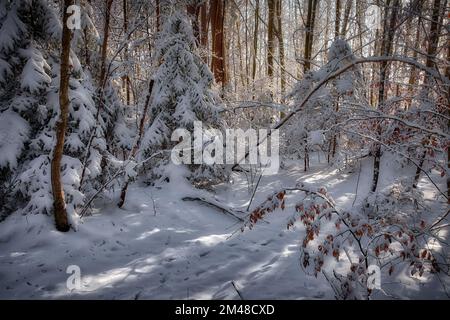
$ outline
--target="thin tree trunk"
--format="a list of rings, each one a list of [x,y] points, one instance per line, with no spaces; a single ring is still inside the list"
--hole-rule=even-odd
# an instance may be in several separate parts
[[[336,40],[339,36],[340,22],[340,16],[341,4],[340,0],[337,0],[335,4],[335,30],[334,37]],[[336,135],[334,132],[331,139],[330,140],[328,154],[328,162],[330,162],[331,158],[334,158],[336,153],[337,145],[337,140]],[[335,108],[336,114],[339,109],[339,103],[338,99],[337,99],[334,104],[335,104]]]
[[[335,7],[335,38],[336,40],[339,36],[340,24],[340,16],[341,2],[340,0],[336,0]]]
[[[375,107],[376,105],[375,83],[376,74],[375,69],[375,64],[371,69],[371,78],[370,95],[369,93],[370,99],[370,103],[372,107]],[[375,40],[374,43],[373,52],[373,56],[375,56],[379,54],[378,52],[379,48],[379,41]],[[379,30],[377,29],[375,33],[375,39],[379,39]]]
[[[239,59],[239,64],[240,72],[239,72],[242,85],[243,88],[245,88],[246,84],[245,79],[243,59],[242,53],[242,49],[240,33],[240,25],[239,20],[236,21],[237,37],[237,43]]]
[[[432,18],[430,26],[429,38],[427,51],[426,66],[431,69],[432,68],[436,68],[435,64],[435,60],[438,46],[440,29],[440,21],[441,13],[440,15],[441,4],[440,0],[434,0]],[[418,184],[423,165],[426,159],[427,152],[426,150],[422,153],[422,157],[420,159],[419,165],[416,169],[415,178],[414,177],[413,187],[416,188]],[[424,80],[424,98],[428,98],[431,82],[431,77],[426,73]],[[423,143],[424,148],[428,146],[432,136],[428,136]]]
[[[304,73],[308,72],[311,68],[312,49],[313,45],[314,37],[314,27],[315,23],[316,11],[318,0],[308,0],[308,10],[306,27],[304,53]]]
[[[346,37],[345,36],[347,32],[348,22],[350,17],[350,13],[352,5],[353,0],[347,0],[344,13],[344,18],[340,34],[341,34],[342,37]]]
[[[280,78],[281,85],[280,83],[281,95],[281,103],[284,103],[284,99],[286,88],[286,83],[285,60],[285,52],[283,40],[282,17],[282,0],[277,0],[277,15],[276,13],[277,19],[277,34],[279,46],[280,73]],[[281,113],[281,117],[285,116],[284,115],[282,111]]]
[[[245,36],[244,40],[245,48],[245,76],[246,86],[247,92],[250,87],[250,59],[251,57],[249,53],[249,44],[250,46],[249,37],[249,21],[248,23],[249,17],[248,11],[249,5],[249,0],[245,0],[245,18],[244,22],[245,30]]]
[[[126,46],[124,50],[124,53],[125,61],[127,64],[127,73],[125,76],[125,81],[126,101],[127,105],[131,105],[130,90],[130,81],[128,69],[129,55],[128,51],[128,47]],[[127,39],[127,41],[129,40],[128,29],[128,7],[127,0],[123,0],[123,9],[124,29],[124,33]]]
[[[356,1],[356,5],[355,9],[356,15],[356,21],[358,28],[359,49],[360,52],[359,52],[362,57],[363,53],[363,26],[363,17],[364,13],[363,8],[363,3]],[[364,70],[362,70],[363,74],[363,78],[365,78],[364,73],[365,75]]]
[[[155,8],[156,18],[156,31],[159,32],[160,30],[161,25],[160,20],[160,10],[161,12],[160,4],[160,0],[156,0]]]
[[[408,91],[408,95],[411,96],[407,98],[407,104],[405,108],[410,109],[412,102],[412,97],[414,90],[415,85],[417,81],[417,72],[416,68],[412,67],[411,67],[409,80],[408,83],[409,86]],[[415,38],[415,43],[418,44],[420,40],[421,30],[421,26],[420,28],[422,16],[419,16],[418,19],[417,28]],[[415,61],[417,58],[417,54],[418,56],[417,50],[413,50],[412,57]]]
[[[131,157],[135,157],[140,147],[140,146],[144,132],[145,123],[146,117],[150,103],[152,93],[154,84],[154,80],[152,79],[149,84],[149,90],[147,94],[145,102],[142,116],[140,121],[138,133],[138,138],[136,142],[131,151]],[[120,199],[118,205],[119,209],[120,208],[122,207],[124,203],[126,198],[127,190],[129,184],[129,180],[127,179],[123,186],[121,190]]]
[[[313,47],[315,18],[318,0],[308,0],[308,10],[307,17],[305,38],[304,57],[304,75],[311,69],[312,47]],[[304,172],[309,168],[309,153],[307,145],[307,138],[306,136],[304,141],[305,145],[304,150],[305,155],[304,162]]]
[[[255,18],[254,16],[255,22],[254,28],[253,45],[253,57],[252,66],[252,79],[254,82],[256,75],[257,62],[258,44],[258,38],[259,18],[259,11],[260,9],[259,0],[256,0],[255,7]]]
[[[205,63],[208,63],[208,56],[207,52],[208,46],[208,36],[209,22],[209,18],[207,9],[207,2],[205,1],[200,7],[200,46],[202,50],[201,55],[202,53],[202,58]]]
[[[227,82],[226,64],[225,57],[225,37],[224,32],[225,10],[225,4],[224,0],[210,0],[211,31],[212,41],[212,57],[211,68],[215,78],[216,82],[222,84],[222,88],[224,89]]]
[[[335,4],[335,32],[334,36],[336,40],[339,36],[341,8],[341,4],[340,0],[337,0]],[[335,157],[337,146],[337,140],[336,133],[333,133],[332,136],[329,146],[328,155],[328,162],[330,162],[330,159]],[[337,115],[337,113],[339,109],[339,97],[337,97],[337,98],[334,104],[335,104],[335,111]],[[345,27],[346,23],[344,18],[344,24],[341,30],[345,30]]]
[[[90,39],[90,33],[89,29],[87,25],[85,25],[84,29],[83,27],[84,40],[85,58],[85,62],[86,66],[90,68],[91,66],[91,60],[89,47]],[[91,4],[91,1],[89,0],[87,2],[87,4],[90,8]]]
[[[400,0],[394,0],[389,22],[388,26],[388,14],[385,15],[385,21],[382,41],[381,52],[383,56],[388,56],[391,54],[392,44],[394,38],[396,19],[397,21],[397,15],[400,3]],[[385,91],[386,82],[389,72],[389,66],[388,62],[382,62],[380,65],[380,84],[378,98],[378,107],[382,109],[386,96],[386,89]],[[372,182],[371,191],[375,192],[377,188],[379,178],[381,158],[381,144],[377,143],[376,142],[374,154],[373,177]],[[379,139],[381,139],[382,131],[381,123],[377,120],[376,124],[376,128]],[[386,3],[386,13],[389,13],[388,8],[390,4],[390,0]]]
[[[69,231],[70,227],[67,216],[66,206],[63,187],[61,180],[61,164],[64,148],[65,134],[67,127],[69,107],[69,90],[70,68],[69,64],[71,40],[71,32],[68,28],[67,23],[69,15],[67,12],[67,8],[74,3],[72,0],[64,0],[63,24],[61,57],[59,98],[60,110],[59,120],[56,127],[56,144],[54,148],[52,161],[51,162],[51,180],[53,196],[54,199],[53,206],[56,228],[58,231],[65,232]]]
[[[103,33],[103,39],[101,53],[101,66],[100,81],[100,85],[103,89],[106,81],[106,63],[108,44],[109,33],[110,17],[111,5],[112,7],[113,0],[105,0],[105,21]]]
[[[335,158],[337,147],[337,134],[335,133],[333,133],[332,142],[331,157],[334,158]],[[335,114],[337,115],[339,111],[339,97],[337,97],[335,104]],[[337,123],[338,120],[336,119],[335,123]]]
[[[450,147],[448,147],[447,150],[447,169],[448,167],[447,175],[447,192],[448,202],[450,205],[450,175],[448,172],[450,172]],[[447,33],[447,65],[445,74],[448,80],[449,78],[450,80],[450,33]],[[447,92],[447,117],[449,118],[447,126],[450,132],[450,91],[449,89]]]
[[[272,80],[274,72],[274,68],[273,64],[275,45],[275,18],[276,4],[276,0],[268,0],[268,13],[267,34],[268,38],[267,43],[267,74],[269,78],[270,84],[272,87]]]

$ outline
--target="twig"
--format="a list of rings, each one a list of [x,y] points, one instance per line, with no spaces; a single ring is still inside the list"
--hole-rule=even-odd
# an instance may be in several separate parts
[[[359,166],[359,171],[357,181],[355,195],[355,197],[353,201],[352,206],[353,207],[356,201],[358,194],[359,185],[361,172],[361,168],[362,166],[360,161]]]
[[[122,174],[124,173],[124,167],[123,167],[116,171],[116,172],[107,182],[102,185],[99,189],[88,201],[84,206],[80,214],[80,218],[82,218],[85,214],[86,213],[88,208],[95,198],[112,182]]]
[[[111,178],[100,187],[97,191],[86,203],[83,208],[80,214],[80,218],[84,216],[89,206],[102,191],[112,182],[125,172],[125,169],[127,165],[131,162],[131,160],[127,160],[125,164],[121,166]],[[154,157],[168,150],[161,150],[142,161],[135,166],[136,168],[143,165]]]
[[[235,281],[231,281],[232,286],[233,286],[241,300],[245,300],[240,292],[237,288],[234,282]]]
[[[256,185],[254,189],[250,200],[248,205],[246,209],[246,211],[249,211],[251,205],[255,195],[258,187],[260,183],[262,176],[262,172],[259,177]]]

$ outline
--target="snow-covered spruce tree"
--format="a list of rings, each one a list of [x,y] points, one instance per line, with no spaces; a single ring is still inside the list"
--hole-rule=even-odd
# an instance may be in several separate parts
[[[59,99],[60,49],[62,28],[57,8],[42,0],[30,1],[17,0],[0,2],[0,83],[0,168],[2,172],[0,179],[2,192],[0,201],[3,215],[19,210],[23,213],[52,213],[53,199],[50,182],[50,163],[55,142],[55,130],[59,115]],[[71,75],[69,81],[69,115],[61,169],[61,177],[69,216],[73,216],[76,206],[82,205],[84,196],[79,190],[79,182],[81,171],[80,160],[84,154],[90,133],[96,124],[95,120],[96,108],[92,98],[94,88],[88,75],[84,72],[76,55],[71,51],[70,60]]]
[[[82,168],[79,189],[90,198],[97,190],[102,189],[101,195],[108,195],[108,191],[120,183],[116,179],[105,188],[105,182],[110,180],[111,176],[122,166],[123,162],[131,148],[133,135],[130,129],[130,108],[126,109],[118,94],[118,87],[115,83],[115,79],[121,76],[111,70],[119,70],[117,63],[105,57],[105,75],[102,81],[100,77],[102,67],[101,56],[101,43],[99,34],[91,18],[93,14],[93,9],[89,2],[83,2],[81,14],[81,30],[74,35],[74,50],[83,60],[85,67],[84,71],[92,86],[93,98],[96,108],[95,117],[95,125],[91,128],[84,152],[81,158]]]
[[[176,128],[185,128],[193,133],[194,121],[201,121],[204,129],[220,129],[222,125],[219,117],[220,101],[211,89],[213,77],[209,69],[200,56],[189,20],[181,10],[174,10],[173,13],[166,13],[162,30],[158,36],[155,60],[159,65],[153,77],[154,83],[151,105],[149,112],[150,123],[142,141],[140,156],[142,161],[160,150],[170,150],[179,142],[171,141],[171,135]],[[190,165],[191,173],[190,179],[195,182],[206,181],[211,182],[221,175],[221,166]],[[170,151],[158,158],[158,164],[166,164],[170,158]],[[157,175],[165,175],[160,170],[160,174],[154,170]]]

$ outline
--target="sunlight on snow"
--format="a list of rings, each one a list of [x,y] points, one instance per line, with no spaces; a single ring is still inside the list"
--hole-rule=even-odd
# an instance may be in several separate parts
[[[206,246],[212,246],[217,244],[221,242],[226,240],[231,234],[227,233],[229,234],[213,235],[203,236],[196,239],[188,240],[186,241],[189,242],[198,243],[202,244]]]
[[[86,285],[85,290],[81,290],[80,293],[84,291],[94,291],[106,287],[110,287],[117,283],[124,281],[130,274],[133,268],[129,267],[125,267],[123,268],[118,268],[107,271],[102,273],[98,275],[91,275],[83,277],[83,281]]]
[[[12,252],[10,255],[10,257],[19,257],[27,254],[24,252]]]
[[[138,240],[143,240],[156,233],[160,232],[160,229],[158,228],[154,228],[153,230],[142,233],[137,239]]]

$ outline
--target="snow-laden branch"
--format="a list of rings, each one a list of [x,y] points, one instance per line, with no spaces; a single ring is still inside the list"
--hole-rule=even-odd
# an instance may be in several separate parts
[[[440,136],[447,139],[450,139],[450,135],[446,133],[441,131],[428,129],[419,125],[418,125],[395,116],[384,114],[380,112],[378,115],[369,116],[353,117],[349,118],[344,121],[332,126],[327,130],[331,130],[335,127],[339,127],[349,123],[353,121],[364,121],[378,119],[387,119],[397,121],[408,127],[416,129],[425,132],[429,134]]]
[[[300,102],[298,106],[277,123],[270,128],[274,130],[281,128],[285,124],[296,114],[301,111],[312,96],[322,87],[332,80],[354,67],[360,64],[371,63],[391,62],[394,61],[404,63],[415,67],[423,71],[442,83],[445,86],[450,88],[450,79],[444,77],[437,71],[422,64],[411,58],[399,56],[376,56],[374,57],[358,58],[352,61],[335,71],[330,73],[316,84],[306,95]],[[273,131],[269,131],[268,134],[258,141],[257,146],[266,141],[271,135]],[[243,161],[248,157],[249,153],[248,152],[233,166],[233,170]]]
[[[237,110],[242,109],[257,108],[261,107],[268,108],[278,111],[285,111],[289,108],[286,104],[282,104],[270,102],[250,101],[236,101],[232,103],[238,104],[238,106],[228,109],[224,109],[219,112],[231,112],[235,113],[236,111]]]
[[[149,161],[155,157],[160,155],[166,152],[171,152],[171,150],[160,150],[142,161],[134,164],[132,159],[130,158],[127,160],[122,162],[122,164],[111,177],[111,178],[102,185],[97,191],[86,203],[83,207],[80,213],[80,217],[83,217],[86,213],[90,205],[104,189],[123,174],[128,174],[127,172],[132,170],[136,170],[142,167]]]
[[[398,150],[395,150],[391,147],[378,139],[371,137],[371,136],[356,132],[357,131],[346,130],[342,130],[345,132],[349,134],[357,135],[377,143],[383,146],[388,150],[394,152],[407,159],[422,172],[426,175],[429,180],[434,186],[439,193],[446,199],[448,200],[448,198],[446,194],[442,191],[436,183],[431,177],[426,170],[425,170],[413,159],[407,155]]]

